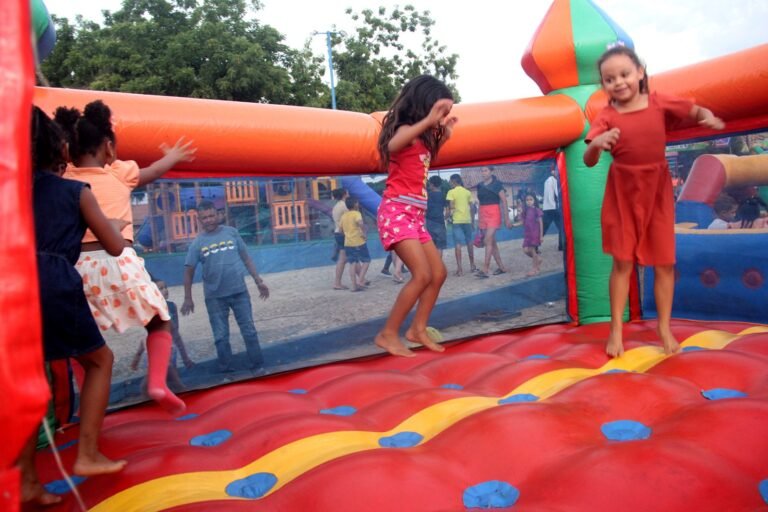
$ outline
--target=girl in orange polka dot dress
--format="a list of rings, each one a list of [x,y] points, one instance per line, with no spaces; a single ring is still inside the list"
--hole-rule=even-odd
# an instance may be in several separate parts
[[[101,331],[111,328],[120,333],[131,327],[145,327],[148,332],[146,343],[149,363],[148,380],[148,395],[173,414],[182,413],[186,405],[167,388],[166,375],[172,346],[171,323],[166,301],[144,267],[143,261],[133,250],[133,225],[130,199],[132,190],[157,179],[179,162],[192,160],[195,150],[190,148],[191,143],[179,140],[173,148],[162,146],[165,156],[148,167],[140,169],[136,162],[116,160],[116,140],[111,121],[111,111],[102,101],[95,101],[86,105],[82,116],[77,109],[60,107],[56,112],[56,120],[68,134],[70,145],[70,155],[75,166],[67,169],[64,177],[90,184],[100,206],[108,217],[128,221],[122,232],[126,247],[118,257],[108,255],[89,230],[83,238],[82,252],[76,266],[83,279],[83,287],[95,320]]]

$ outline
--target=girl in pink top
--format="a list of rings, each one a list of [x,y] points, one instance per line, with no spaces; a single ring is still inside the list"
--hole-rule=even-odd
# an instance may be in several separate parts
[[[423,75],[413,79],[405,85],[384,118],[378,146],[383,166],[388,169],[388,178],[378,213],[377,222],[382,244],[386,250],[394,250],[411,272],[412,278],[401,290],[383,328],[375,337],[375,344],[394,355],[410,357],[416,355],[400,340],[399,330],[405,318],[418,300],[418,305],[413,321],[404,335],[408,341],[423,345],[439,353],[445,349],[430,338],[427,330],[427,322],[447,273],[439,252],[425,228],[424,221],[427,198],[426,185],[430,161],[436,157],[440,147],[450,136],[458,118],[450,115],[454,98],[444,83],[429,75]]]
[[[68,169],[63,177],[89,183],[100,206],[108,217],[129,221],[122,233],[126,246],[119,257],[110,256],[88,230],[84,236],[81,254],[76,266],[83,279],[84,290],[96,323],[102,331],[112,328],[119,333],[130,327],[145,327],[148,332],[146,343],[149,363],[148,382],[148,394],[168,411],[177,415],[185,409],[185,404],[167,388],[166,377],[172,342],[170,318],[166,301],[144,268],[143,260],[133,250],[133,226],[130,199],[132,189],[156,180],[180,161],[192,161],[195,150],[190,148],[191,143],[179,140],[173,148],[162,147],[165,156],[148,167],[141,170],[134,161],[120,161],[116,159],[116,139],[112,127],[110,109],[100,100],[87,104],[82,115],[78,109],[57,108],[55,119],[65,130],[69,137],[70,155],[75,166]]]
[[[666,354],[678,352],[679,345],[671,331],[670,324],[674,287],[675,242],[674,235],[674,201],[671,180],[665,156],[666,131],[679,121],[691,119],[708,128],[723,129],[723,122],[710,111],[684,99],[649,92],[646,71],[633,49],[618,45],[605,52],[598,62],[602,86],[611,101],[594,120],[585,140],[589,144],[582,158],[588,167],[594,166],[604,150],[610,151],[613,159],[608,175],[601,216],[603,250],[614,258],[609,283],[611,326],[605,352],[615,358],[623,354],[622,323],[632,270],[636,263],[654,267],[654,290],[658,314],[658,333]]]

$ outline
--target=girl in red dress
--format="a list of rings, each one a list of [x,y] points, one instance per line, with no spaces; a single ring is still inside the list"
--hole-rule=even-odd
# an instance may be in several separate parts
[[[440,254],[425,227],[425,212],[427,205],[426,185],[430,161],[435,158],[442,145],[450,136],[458,118],[450,115],[454,98],[444,83],[429,75],[422,75],[413,79],[405,85],[384,118],[378,144],[383,166],[388,169],[388,177],[377,217],[378,229],[384,250],[394,250],[411,272],[411,279],[401,290],[383,328],[375,337],[375,344],[394,355],[410,357],[416,355],[400,340],[399,330],[406,316],[418,300],[418,306],[411,325],[405,334],[407,340],[440,352],[445,349],[430,338],[427,329],[427,322],[447,273]]]
[[[618,45],[605,52],[598,62],[602,85],[611,100],[594,120],[586,138],[588,146],[584,156],[584,163],[591,168],[597,163],[603,150],[609,150],[614,158],[608,174],[601,218],[603,250],[614,257],[609,282],[611,325],[606,351],[612,358],[623,355],[622,323],[632,269],[635,263],[654,267],[655,277],[654,291],[658,314],[658,333],[666,354],[678,352],[679,346],[670,329],[670,323],[674,286],[675,243],[674,236],[674,204],[671,180],[665,156],[666,131],[680,121],[691,119],[708,128],[721,129],[725,126],[712,112],[687,100],[649,92],[646,71],[633,49]]]

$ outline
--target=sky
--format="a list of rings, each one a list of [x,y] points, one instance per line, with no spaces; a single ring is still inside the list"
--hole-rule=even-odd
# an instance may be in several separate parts
[[[435,23],[433,36],[451,52],[459,55],[456,84],[463,102],[474,103],[541,96],[538,86],[521,70],[520,61],[533,35],[552,3],[547,0],[475,0],[471,2],[440,0],[409,0],[399,5],[411,4],[420,11],[429,10]],[[636,51],[645,62],[651,75],[731,53],[768,42],[768,0],[594,0],[633,39]],[[313,52],[326,57],[325,35],[312,36],[312,31],[343,30],[351,32],[355,25],[345,11],[348,6],[358,12],[363,9],[397,5],[383,0],[262,0],[263,8],[256,16],[262,24],[271,25],[284,35],[289,46],[299,49],[309,38]],[[77,14],[98,22],[102,22],[101,9],[119,10],[122,2],[118,0],[44,0],[50,12],[73,21]]]

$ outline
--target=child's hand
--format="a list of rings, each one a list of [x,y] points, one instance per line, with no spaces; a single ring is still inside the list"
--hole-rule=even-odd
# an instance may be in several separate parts
[[[601,149],[611,151],[614,147],[618,141],[620,137],[620,128],[613,128],[599,135],[593,139],[592,143]]]
[[[444,117],[440,123],[444,130],[444,135],[445,139],[450,138],[452,134],[453,128],[458,122],[458,118],[455,116]]]
[[[451,111],[453,104],[453,100],[444,98],[435,102],[428,116],[429,125],[435,127],[439,124],[443,124],[445,119]]]
[[[121,231],[126,227],[130,225],[130,222],[124,219],[110,218],[108,220],[113,227],[118,231],[120,232]]]
[[[194,160],[197,148],[191,147],[193,141],[186,142],[183,136],[174,144],[173,148],[164,143],[160,145],[160,148],[166,157],[168,157],[176,162],[186,162]]]
[[[725,128],[725,123],[719,118],[715,116],[710,114],[705,117],[699,121],[699,125],[712,129],[717,130],[721,130]]]
[[[269,290],[267,286],[264,282],[260,282],[262,283],[257,283],[257,287],[259,292],[259,295],[262,300],[265,300],[269,298]]]

